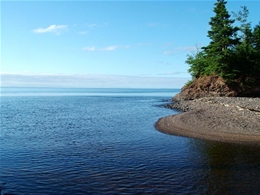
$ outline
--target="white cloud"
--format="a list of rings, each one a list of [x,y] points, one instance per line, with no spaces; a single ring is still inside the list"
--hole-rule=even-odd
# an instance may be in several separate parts
[[[83,50],[90,51],[95,51],[96,49],[96,47],[94,46],[86,46],[88,47],[84,47]]]
[[[40,74],[18,73],[1,73],[1,87],[81,87],[90,88],[94,87],[97,88],[180,88],[191,78],[182,78],[166,76],[137,76],[115,75],[104,75],[82,74]]]
[[[119,49],[126,49],[131,47],[129,46],[119,46],[121,45],[117,46],[116,45],[114,46],[110,46],[102,48],[98,48],[94,46],[87,46],[83,48],[83,50],[88,51],[113,51]]]
[[[126,49],[131,47],[126,45],[124,46],[119,46],[121,45],[117,46],[111,46],[100,49],[100,51],[113,51],[117,49]]]
[[[126,46],[122,46],[114,45],[115,46],[111,46],[100,49],[100,51],[113,51],[120,48],[126,48]]]
[[[66,25],[50,25],[50,26],[46,28],[42,28],[34,29],[33,32],[38,33],[52,33],[59,34],[64,30],[68,28],[68,26]]]
[[[108,23],[96,24],[98,23],[85,23],[84,26],[87,26],[89,28],[104,27],[105,27],[109,25]]]
[[[164,73],[161,73],[157,75],[165,76],[176,75],[183,74],[187,74],[187,72],[168,72]]]
[[[90,33],[87,31],[82,31],[78,32],[78,34],[84,35]]]
[[[86,24],[86,26],[88,26],[90,28],[97,27],[99,25],[97,24]]]
[[[113,51],[119,48],[121,46],[110,46],[108,47],[102,48],[99,50],[104,51]]]

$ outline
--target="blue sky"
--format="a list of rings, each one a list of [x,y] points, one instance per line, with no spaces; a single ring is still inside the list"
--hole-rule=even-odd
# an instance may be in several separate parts
[[[206,46],[209,42],[207,32],[210,27],[208,23],[213,14],[214,1],[203,1],[1,1],[1,86],[63,87],[120,87],[149,88],[181,88],[191,77],[187,71],[189,67],[185,62],[187,55],[195,52],[197,47]],[[260,1],[228,1],[227,8],[230,13],[233,11],[238,12],[241,6],[246,5],[250,12],[249,19],[254,27],[260,20],[259,13]]]

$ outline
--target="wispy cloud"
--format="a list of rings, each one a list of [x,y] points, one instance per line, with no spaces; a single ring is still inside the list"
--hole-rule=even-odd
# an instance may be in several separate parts
[[[84,47],[83,50],[88,51],[96,51],[96,47],[94,46],[86,46],[88,47]]]
[[[101,48],[100,51],[113,51],[119,48],[121,46],[108,46],[110,47]]]
[[[88,34],[90,32],[88,31],[81,31],[79,32],[78,33],[78,34],[83,35]]]
[[[109,25],[109,23],[85,23],[81,25],[88,27],[89,28],[100,28],[105,27]],[[76,24],[79,25],[81,24]]]
[[[131,47],[127,45],[124,45],[126,46],[122,45],[124,46],[120,45],[118,46],[111,46],[99,49],[102,51],[113,51],[117,49],[126,49]]]
[[[50,33],[59,34],[63,31],[69,27],[66,25],[57,25],[53,24],[46,28],[38,28],[33,30],[33,32],[38,33]]]
[[[165,76],[178,75],[183,74],[187,74],[187,72],[181,72],[175,71],[177,72],[170,72],[160,73],[156,75]]]
[[[191,78],[168,77],[163,75],[159,76],[138,76],[116,75],[105,75],[83,74],[40,74],[18,73],[1,73],[1,86],[4,87],[86,87],[105,88],[109,87],[132,88],[180,88]]]
[[[113,51],[119,49],[126,49],[131,47],[126,45],[125,46],[119,45],[112,45],[114,46],[110,46],[102,48],[98,48],[94,46],[87,46],[82,49],[82,50],[89,51]]]

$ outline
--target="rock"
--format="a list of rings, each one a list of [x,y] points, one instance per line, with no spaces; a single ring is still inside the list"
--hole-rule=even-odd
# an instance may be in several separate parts
[[[165,133],[182,136],[202,139],[216,141],[258,145],[260,146],[260,98],[236,97],[204,97],[193,100],[181,100],[172,104],[168,104],[168,108],[178,109],[184,112],[159,119],[155,126],[159,130]]]

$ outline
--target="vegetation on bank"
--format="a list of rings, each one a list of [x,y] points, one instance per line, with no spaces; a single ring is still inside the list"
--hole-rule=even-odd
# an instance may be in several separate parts
[[[208,32],[208,36],[210,39],[210,44],[196,51],[198,52],[193,55],[188,55],[186,63],[190,65],[189,72],[194,79],[206,76],[216,75],[224,79],[227,84],[235,85],[237,84],[241,86],[245,85],[254,87],[255,86],[260,86],[260,23],[252,28],[251,23],[247,21],[249,13],[247,7],[243,6],[241,11],[238,13],[233,13],[234,20],[226,9],[226,0],[217,0],[214,9],[215,16],[211,18],[209,23],[211,28]]]

